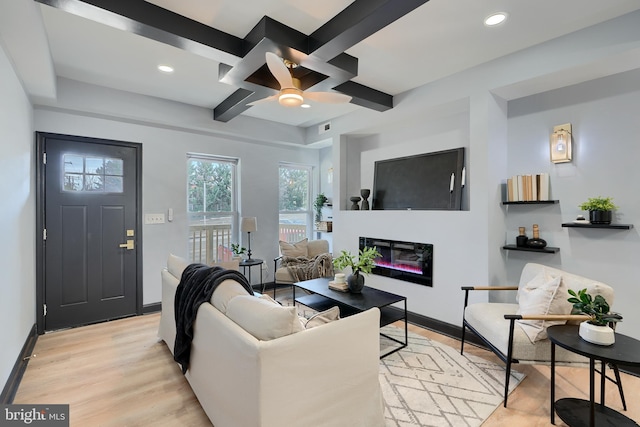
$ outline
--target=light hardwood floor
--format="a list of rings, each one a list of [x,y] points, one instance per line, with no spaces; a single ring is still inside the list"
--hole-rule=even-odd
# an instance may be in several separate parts
[[[156,333],[159,321],[158,313],[45,334],[38,339],[34,352],[13,403],[46,404],[70,404],[71,426],[211,426],[210,422],[200,406],[165,344],[158,341]],[[516,365],[517,369],[528,375],[509,397],[509,408],[499,407],[482,426],[550,426],[549,409],[549,370],[548,366]],[[557,371],[557,384],[556,397],[577,397],[588,398],[588,374],[586,369],[559,367]],[[623,374],[623,384],[629,408],[625,415],[640,423],[640,407],[637,396],[640,392],[640,378]],[[410,330],[459,349],[458,341],[410,324]],[[607,405],[617,410],[623,410],[615,387],[608,385],[606,399]],[[499,362],[492,353],[470,345],[465,347],[466,351]],[[556,417],[556,426],[565,425]]]

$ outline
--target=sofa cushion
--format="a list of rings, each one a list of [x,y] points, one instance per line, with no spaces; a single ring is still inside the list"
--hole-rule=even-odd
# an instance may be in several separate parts
[[[183,271],[190,263],[189,261],[181,257],[177,256],[173,254],[169,254],[167,261],[167,270],[176,278],[180,279]]]
[[[282,241],[279,241],[280,251],[283,256],[296,257],[308,257],[308,239],[307,238],[295,243],[290,243]]]
[[[340,320],[340,311],[338,306],[335,306],[323,311],[315,314],[308,319],[305,323],[305,329],[310,329],[314,327],[326,324],[336,320]]]
[[[238,282],[232,279],[226,279],[216,287],[210,300],[211,304],[221,312],[226,314],[229,302],[234,298],[241,295],[249,296],[246,289]]]
[[[228,304],[226,313],[227,317],[233,321],[257,339],[264,341],[270,340],[295,333],[303,330],[304,328],[297,316],[297,310],[295,306],[285,307],[268,299],[263,294],[260,298],[249,295],[241,295],[232,298]]]
[[[519,306],[517,314],[525,315],[570,314],[572,306],[567,300],[567,291],[566,286],[563,286],[563,281],[561,276],[554,275],[545,270],[541,270],[533,279],[520,289]],[[554,325],[565,324],[565,321],[521,320],[518,320],[522,328],[532,342],[542,340],[547,338],[546,329],[550,326]]]

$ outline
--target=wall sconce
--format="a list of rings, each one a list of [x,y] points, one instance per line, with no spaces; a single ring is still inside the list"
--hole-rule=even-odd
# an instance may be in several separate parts
[[[561,125],[555,126],[554,125],[553,132],[550,137],[550,160],[554,163],[559,163],[570,162],[572,159],[572,128],[570,123]]]
[[[327,176],[327,180],[328,184],[332,184],[333,180],[333,167],[331,167],[328,169]]]

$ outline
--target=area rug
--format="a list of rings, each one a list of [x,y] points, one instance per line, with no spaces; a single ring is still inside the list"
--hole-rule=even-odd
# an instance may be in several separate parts
[[[386,427],[427,426],[480,426],[503,401],[505,367],[469,354],[460,355],[459,350],[410,332],[407,347],[382,359],[380,363],[380,380],[385,402]],[[391,326],[383,327],[382,333],[404,341],[404,330]],[[512,370],[511,376],[509,393],[521,382],[525,375]],[[391,341],[381,338],[381,348],[390,345]]]
[[[386,427],[464,426],[469,427],[480,426],[503,401],[505,366],[497,364],[467,353],[462,356],[458,350],[409,331],[408,346],[380,360],[380,382],[385,403]],[[380,332],[404,342],[404,329],[386,325]],[[524,379],[525,375],[512,369],[509,393]],[[299,315],[308,318],[316,312],[297,303]],[[381,336],[381,352],[399,345]],[[284,305],[293,305],[289,295],[284,295],[277,299]]]

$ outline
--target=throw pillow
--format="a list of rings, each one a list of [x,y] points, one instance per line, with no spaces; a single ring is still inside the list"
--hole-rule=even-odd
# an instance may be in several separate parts
[[[317,313],[308,319],[305,324],[305,329],[310,329],[314,327],[322,325],[340,319],[340,312],[338,306],[335,306],[322,312]]]
[[[296,307],[285,307],[271,301],[266,298],[260,298],[250,295],[240,295],[231,299],[228,304],[226,316],[256,338],[263,341],[271,340],[298,332],[304,329],[298,318]]]
[[[234,297],[242,295],[250,296],[247,291],[239,282],[232,279],[226,279],[216,287],[211,298],[211,304],[223,314],[227,312],[229,303]]]
[[[517,314],[525,315],[570,314],[572,306],[567,300],[567,292],[566,288],[563,284],[561,276],[554,277],[545,271],[542,271],[537,275],[520,290],[519,307]],[[518,320],[521,327],[532,343],[542,340],[547,338],[546,330],[549,326],[561,324],[565,324],[565,321],[523,320]]]
[[[284,241],[279,241],[280,252],[283,256],[294,257],[308,257],[308,239],[306,238],[298,242],[292,244]]]

